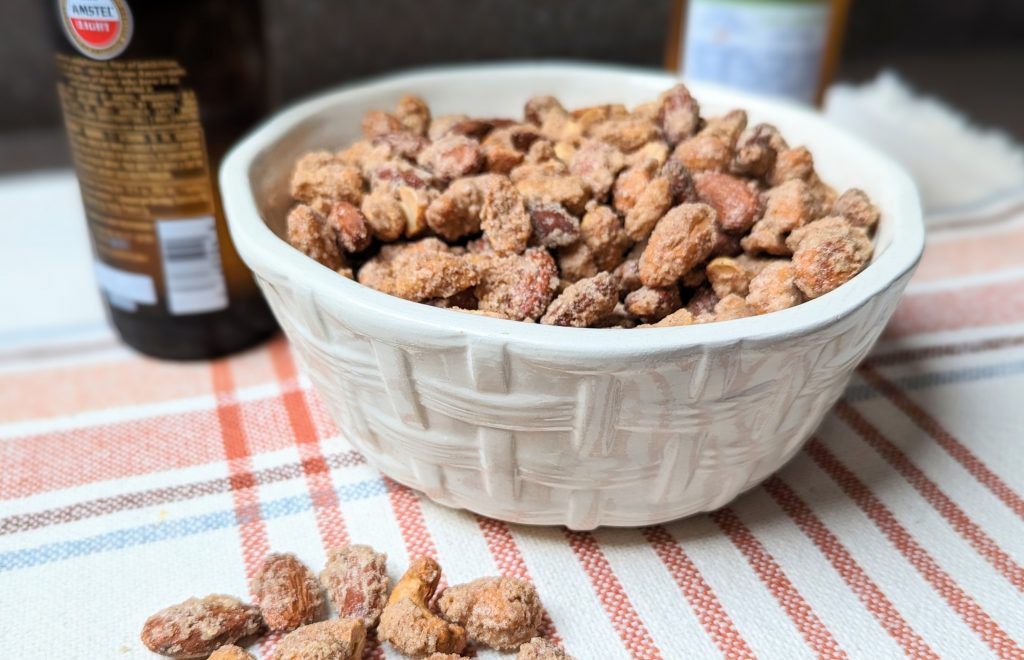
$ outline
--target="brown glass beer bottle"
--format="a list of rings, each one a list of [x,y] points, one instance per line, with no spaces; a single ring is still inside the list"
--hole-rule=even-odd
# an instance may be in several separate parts
[[[208,358],[240,350],[268,336],[277,326],[252,277],[233,248],[227,232],[215,179],[217,165],[227,148],[264,114],[266,103],[265,52],[259,3],[252,0],[49,0],[53,8],[59,93],[94,252],[96,276],[112,322],[125,342],[145,354],[172,359]]]

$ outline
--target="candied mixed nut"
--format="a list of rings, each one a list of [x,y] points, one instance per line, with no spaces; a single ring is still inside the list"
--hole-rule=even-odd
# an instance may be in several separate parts
[[[326,565],[318,578],[292,554],[268,554],[256,572],[251,584],[256,607],[224,594],[190,599],[166,608],[147,618],[140,637],[149,650],[173,658],[209,658],[213,660],[253,660],[253,655],[234,643],[262,632],[288,632],[272,652],[271,660],[360,660],[370,633],[407,656],[437,660],[457,660],[469,641],[503,651],[519,650],[518,658],[552,659],[569,658],[562,648],[536,636],[545,612],[532,583],[508,576],[486,577],[444,589],[433,604],[442,569],[434,559],[424,556],[416,558],[388,596],[387,556],[366,545],[348,545],[328,550]],[[322,621],[325,590],[339,617]]]
[[[290,191],[296,203],[286,219],[289,243],[320,263],[367,286],[408,300],[506,319],[576,327],[612,328],[687,325],[771,313],[823,295],[856,276],[872,258],[872,237],[881,212],[859,188],[838,193],[818,178],[809,149],[788,144],[774,125],[750,124],[743,109],[705,118],[685,85],[679,84],[633,110],[611,103],[568,111],[554,96],[536,96],[525,104],[522,118],[472,118],[462,114],[433,117],[423,98],[404,95],[393,112],[373,110],[362,119],[363,138],[334,155],[326,150],[306,154],[295,164]]]

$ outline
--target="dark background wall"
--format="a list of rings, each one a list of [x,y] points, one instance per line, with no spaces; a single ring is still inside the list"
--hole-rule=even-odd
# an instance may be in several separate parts
[[[405,67],[437,63],[535,57],[577,58],[652,66],[661,65],[671,0],[263,0],[271,65],[270,75],[276,102],[281,103],[331,85]],[[854,0],[838,78],[855,81],[869,79],[884,67],[896,70],[920,90],[953,102],[979,124],[1003,128],[1024,142],[1024,0]],[[49,32],[44,11],[52,0],[0,0],[5,21],[0,22],[0,170],[65,163],[50,57]],[[138,3],[172,0],[133,0]]]

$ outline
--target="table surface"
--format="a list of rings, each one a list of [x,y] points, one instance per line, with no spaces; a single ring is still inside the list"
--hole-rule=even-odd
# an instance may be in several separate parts
[[[137,635],[146,614],[190,596],[221,592],[250,598],[247,581],[266,551],[291,551],[318,571],[328,547],[349,541],[371,544],[389,555],[389,572],[396,577],[420,553],[438,557],[451,584],[499,572],[535,582],[548,612],[542,631],[580,658],[1024,657],[1024,435],[1024,405],[1024,208],[986,224],[932,234],[924,259],[884,337],[807,447],[775,477],[717,512],[646,529],[601,529],[590,533],[514,526],[447,509],[381,477],[349,445],[299,371],[283,339],[223,360],[176,365],[140,357],[118,343],[105,324],[95,289],[74,178],[66,171],[0,180],[0,202],[8,219],[0,227],[0,391],[0,599],[4,603],[0,634],[10,658],[146,658]],[[397,657],[391,649],[372,641],[369,657]],[[267,657],[276,637],[252,647]]]

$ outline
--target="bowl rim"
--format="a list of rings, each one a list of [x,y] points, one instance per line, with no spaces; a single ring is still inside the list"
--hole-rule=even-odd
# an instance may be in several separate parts
[[[393,331],[396,336],[416,336],[419,344],[432,337],[460,337],[466,341],[497,340],[531,348],[536,354],[564,360],[577,356],[637,357],[745,343],[761,343],[805,335],[839,321],[884,292],[916,267],[924,247],[924,228],[920,200],[915,184],[901,165],[852,134],[827,122],[822,116],[794,103],[761,97],[697,81],[684,81],[698,99],[708,95],[757,113],[789,115],[816,126],[854,152],[858,159],[881,171],[898,193],[892,209],[887,209],[886,221],[894,223],[892,241],[866,269],[836,290],[798,306],[758,316],[706,324],[618,332],[610,329],[560,327],[500,319],[443,309],[391,296],[337,275],[280,239],[262,219],[249,181],[250,168],[262,153],[307,118],[364,94],[401,93],[412,83],[442,84],[457,79],[502,76],[616,76],[619,80],[632,79],[654,87],[667,87],[682,79],[661,71],[624,66],[557,61],[516,61],[413,69],[338,87],[302,100],[274,114],[233,147],[220,166],[219,181],[230,234],[240,255],[255,273],[264,275],[270,263],[276,273],[314,290],[317,298],[330,300],[352,316]]]

